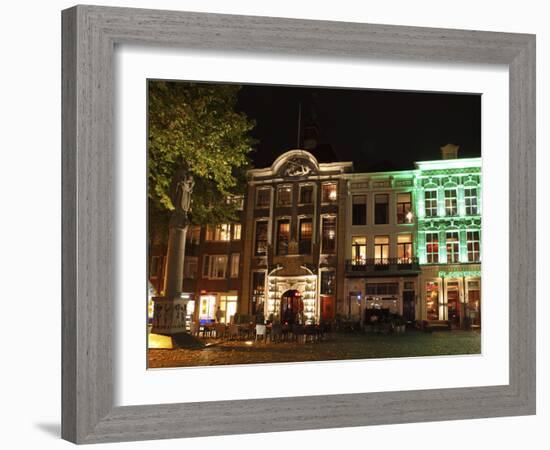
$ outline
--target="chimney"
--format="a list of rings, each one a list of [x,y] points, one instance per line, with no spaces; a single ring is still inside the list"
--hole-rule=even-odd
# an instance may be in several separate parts
[[[458,154],[459,146],[450,143],[442,147],[440,147],[441,151],[442,159],[456,159],[458,158]]]

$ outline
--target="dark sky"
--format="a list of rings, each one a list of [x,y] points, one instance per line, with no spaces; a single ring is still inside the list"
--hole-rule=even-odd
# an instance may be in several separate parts
[[[281,153],[297,147],[298,105],[302,104],[302,133],[305,125],[314,122],[319,130],[319,148],[313,152],[321,162],[340,161],[353,161],[355,171],[401,170],[413,168],[413,161],[440,159],[440,147],[448,143],[460,144],[459,157],[476,157],[481,155],[481,95],[419,93],[411,92],[316,88],[258,85],[244,85],[239,94],[238,108],[258,123],[252,133],[259,142],[252,156],[255,167],[268,167]]]

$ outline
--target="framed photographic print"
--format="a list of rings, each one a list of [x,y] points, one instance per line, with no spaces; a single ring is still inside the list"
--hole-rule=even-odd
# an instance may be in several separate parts
[[[531,35],[85,6],[63,11],[63,438],[80,443],[201,436],[531,414],[535,413],[535,38]]]

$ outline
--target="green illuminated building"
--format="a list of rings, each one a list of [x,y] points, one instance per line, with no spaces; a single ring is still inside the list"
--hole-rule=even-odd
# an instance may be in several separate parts
[[[420,162],[416,163],[417,172],[415,178],[417,230],[417,249],[419,261],[421,267],[420,288],[421,297],[419,303],[422,318],[428,320],[449,320],[458,324],[469,322],[475,325],[480,325],[481,277],[481,253],[482,249],[481,232],[482,199],[481,166],[481,158],[464,159],[452,158],[434,161]],[[445,150],[453,147],[449,146],[442,148],[445,156]]]
[[[340,313],[361,316],[364,308],[386,308],[395,313],[402,314],[407,321],[449,321],[456,326],[480,326],[481,279],[481,216],[482,212],[481,179],[481,158],[457,159],[458,147],[450,144],[441,149],[443,160],[417,162],[414,170],[393,172],[348,174],[346,265],[346,300],[340,303]],[[363,208],[367,213],[363,219]]]

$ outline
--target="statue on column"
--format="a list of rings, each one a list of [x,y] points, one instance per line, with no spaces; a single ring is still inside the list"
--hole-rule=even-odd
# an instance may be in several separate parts
[[[195,183],[193,177],[182,170],[176,174],[173,202],[175,208],[170,219],[169,226],[167,261],[164,284],[164,296],[154,298],[153,333],[166,334],[176,336],[186,333],[187,299],[181,298],[183,280],[186,233],[189,222],[188,213],[191,207],[191,197]]]
[[[170,221],[170,227],[185,228],[188,224],[188,214],[191,204],[191,196],[195,183],[192,175],[185,175],[182,180],[177,182],[175,200],[174,204],[175,208]]]

